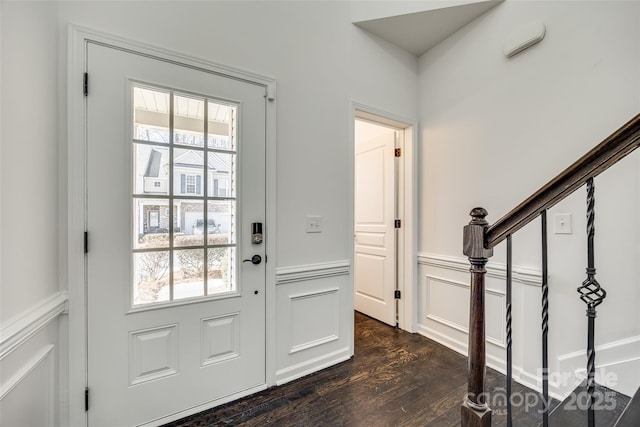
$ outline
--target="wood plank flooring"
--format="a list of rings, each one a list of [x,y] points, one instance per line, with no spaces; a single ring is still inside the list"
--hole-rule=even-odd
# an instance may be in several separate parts
[[[467,358],[418,334],[412,334],[388,326],[356,312],[355,317],[355,356],[350,360],[294,381],[171,423],[165,427],[260,426],[349,426],[384,427],[407,426],[460,426],[460,405],[466,392]],[[514,426],[536,426],[542,421],[537,406],[526,408],[524,404],[514,408]],[[491,401],[499,396],[505,385],[504,376],[490,369],[487,373],[487,389],[492,390]],[[505,407],[490,401],[493,411],[493,426],[505,425]],[[533,402],[536,393],[514,383],[514,391]],[[554,401],[552,407],[559,403]]]
[[[585,409],[588,404],[588,398],[586,381],[584,381],[559,405],[558,405],[550,415],[549,422],[550,426],[576,427],[580,427],[588,425],[588,416],[586,410],[579,410],[579,408]],[[607,426],[613,426],[627,406],[631,398],[611,389],[596,384],[595,392],[597,405],[595,413],[595,419],[596,425],[600,427]],[[636,427],[640,426],[640,418],[636,418],[634,426]]]

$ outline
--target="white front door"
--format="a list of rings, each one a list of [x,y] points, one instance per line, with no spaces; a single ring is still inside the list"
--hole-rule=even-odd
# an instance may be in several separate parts
[[[382,131],[366,141],[356,141],[355,166],[355,200],[354,215],[355,243],[354,266],[355,288],[354,305],[356,310],[391,325],[396,325],[396,305],[394,295],[396,284],[396,234],[394,225],[396,205],[395,196],[395,161],[394,152],[396,131],[381,127]]]
[[[87,50],[89,90],[87,101],[87,219],[88,241],[87,271],[89,426],[121,426],[157,424],[265,384],[265,287],[264,244],[251,243],[252,222],[265,223],[265,87],[98,44],[90,43]],[[241,262],[255,255],[261,256],[263,262]]]

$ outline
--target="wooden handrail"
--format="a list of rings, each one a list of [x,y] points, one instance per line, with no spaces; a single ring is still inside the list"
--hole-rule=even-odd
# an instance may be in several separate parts
[[[539,216],[541,212],[552,207],[586,183],[589,178],[597,176],[640,146],[640,114],[638,114],[614,133],[591,150],[507,214],[488,228],[485,235],[485,248],[491,249],[504,240],[509,235],[514,233]]]

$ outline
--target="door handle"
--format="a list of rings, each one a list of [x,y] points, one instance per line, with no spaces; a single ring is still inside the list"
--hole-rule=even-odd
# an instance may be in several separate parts
[[[247,259],[243,260],[243,263],[247,262],[251,262],[252,264],[257,265],[261,263],[262,259],[260,255],[253,255],[251,259]]]

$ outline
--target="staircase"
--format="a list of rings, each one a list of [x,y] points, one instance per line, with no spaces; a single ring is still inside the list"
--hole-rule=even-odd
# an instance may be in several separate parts
[[[557,407],[553,409],[549,415],[549,425],[567,427],[582,427],[588,424],[587,410],[589,401],[586,381],[580,385],[562,402]],[[596,385],[594,393],[596,402],[595,409],[595,419],[598,426],[614,427],[618,420],[630,401],[630,397],[600,385]],[[636,427],[640,424],[640,417],[635,422]]]
[[[633,397],[622,414],[618,421],[615,425],[615,427],[636,427],[640,426],[640,389],[638,389]]]
[[[597,385],[595,381],[596,356],[595,345],[595,324],[598,306],[605,300],[607,293],[596,278],[595,241],[595,178],[640,146],[640,113],[491,226],[486,219],[488,212],[482,208],[474,208],[470,214],[472,219],[463,232],[463,252],[469,259],[471,267],[469,334],[468,390],[461,407],[461,427],[490,427],[492,412],[485,399],[486,356],[485,347],[485,267],[496,245],[506,240],[507,275],[506,288],[506,355],[507,375],[506,394],[509,398],[507,405],[507,427],[513,426],[511,402],[512,360],[512,235],[535,219],[540,218],[541,230],[542,289],[541,296],[542,341],[542,427],[548,427],[551,423],[558,426],[599,426],[640,427],[640,392],[636,392],[627,406],[628,397]],[[548,331],[549,305],[547,231],[547,210],[552,207],[583,186],[586,186],[587,248],[586,276],[577,290],[578,296],[586,306],[587,326],[586,354],[587,358],[587,379],[568,399],[552,411],[546,402],[551,402],[549,395]],[[570,404],[572,395],[575,399],[575,411]],[[609,402],[615,399],[615,405]]]

